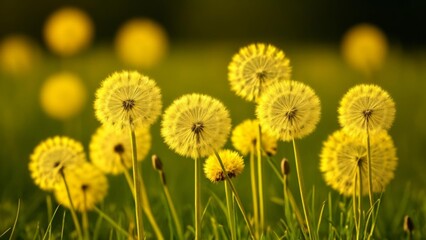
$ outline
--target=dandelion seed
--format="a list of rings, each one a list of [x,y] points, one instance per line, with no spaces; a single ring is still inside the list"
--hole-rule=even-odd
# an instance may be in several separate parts
[[[53,190],[56,185],[62,181],[61,172],[71,166],[84,163],[86,159],[82,144],[70,138],[61,136],[55,136],[57,137],[50,138],[40,143],[34,150],[30,157],[29,169],[35,184],[44,190]]]
[[[289,60],[282,51],[271,45],[267,45],[258,43],[260,44],[252,44],[241,49],[237,54],[233,56],[232,60],[228,67],[228,78],[230,82],[231,88],[237,95],[249,101],[257,101],[262,94],[265,88],[277,81],[290,79],[291,68],[289,65],[290,61]]]
[[[87,96],[86,88],[82,80],[75,74],[68,72],[61,72],[51,76],[44,82],[40,91],[40,100],[42,108],[46,114],[53,118],[61,120],[69,119],[81,112],[86,102]]]
[[[107,193],[108,187],[107,177],[97,168],[90,163],[86,162],[78,166],[67,169],[64,173],[69,189],[72,202],[76,210],[83,212],[94,209],[95,205],[103,200]],[[55,190],[55,197],[59,203],[69,208],[71,207],[64,182],[62,181]]]
[[[160,90],[154,81],[143,75],[135,71],[123,71],[114,73],[103,81],[101,87],[96,91],[95,110],[96,116],[101,123],[120,129],[130,126],[134,128],[145,125],[149,125],[156,121],[161,112],[162,104]]]
[[[104,126],[100,126],[93,135],[89,146],[90,152],[90,158],[93,164],[106,174],[119,174],[132,167],[132,156],[130,136],[127,131],[115,131],[115,129]],[[147,126],[142,126],[135,129],[136,140],[138,144],[136,149],[137,153],[138,161],[142,161],[146,156],[151,146],[151,135]]]
[[[248,155],[251,151],[255,149],[256,145],[259,124],[258,126],[258,120],[250,120],[248,119],[236,126],[232,132],[232,136],[231,138],[234,148],[244,155]],[[272,156],[276,154],[277,148],[277,139],[267,132],[262,129],[262,139],[261,141],[263,150],[267,155]],[[254,152],[256,155],[257,153],[255,150]]]
[[[344,195],[349,196],[353,195],[354,187],[354,177],[357,173],[360,166],[361,170],[361,176],[363,195],[368,195],[368,175],[367,152],[365,138],[360,139],[345,133],[345,131],[340,130],[335,132],[324,142],[320,157],[320,169],[327,184]],[[374,135],[371,141],[371,159],[373,192],[382,192],[390,181],[394,176],[394,172],[397,165],[396,149],[391,138],[386,131],[382,131]],[[359,194],[359,188],[356,193]]]
[[[227,150],[222,150],[218,153],[223,163],[225,169],[228,174],[228,177],[231,178],[236,177],[241,174],[244,168],[244,162],[242,157],[235,151],[229,150],[225,149]],[[224,181],[226,179],[225,175],[217,158],[216,155],[213,154],[206,159],[204,166],[204,171],[205,175],[210,181],[215,183],[220,181]]]
[[[73,7],[65,7],[53,13],[46,22],[44,28],[44,36],[47,46],[55,53],[62,56],[72,56],[88,46],[91,42],[94,30],[93,24],[89,16],[81,10]]]
[[[284,141],[291,141],[292,139],[301,138],[309,134],[315,129],[316,125],[319,121],[321,112],[320,100],[312,89],[308,86],[302,83],[294,81],[281,81],[273,84],[266,89],[260,100],[256,109],[256,114],[263,129]]]
[[[391,126],[394,120],[396,111],[394,102],[387,92],[375,85],[370,85],[362,84],[354,87],[349,90],[342,99],[338,110],[339,114],[339,123],[347,133],[357,135],[366,133],[366,127],[372,133],[382,130],[388,130]]]
[[[169,108],[165,112],[162,124],[161,133],[165,141],[171,149],[184,156],[194,158],[194,159],[207,156],[213,153],[213,151],[221,148],[226,142],[231,126],[231,122],[228,111],[221,102],[207,95],[195,94],[189,94],[181,97],[173,102]]]

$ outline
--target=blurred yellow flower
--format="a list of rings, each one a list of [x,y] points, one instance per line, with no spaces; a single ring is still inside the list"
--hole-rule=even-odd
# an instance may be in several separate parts
[[[0,68],[5,71],[15,74],[25,73],[30,71],[35,68],[40,57],[40,53],[38,48],[32,40],[25,36],[21,35],[10,35],[3,39],[0,44]]]
[[[118,129],[122,129],[129,126],[136,128],[145,125],[149,125],[155,122],[158,117],[161,113],[162,105],[160,89],[157,87],[156,82],[146,76],[142,75],[136,71],[123,71],[114,73],[103,81],[100,88],[96,91],[96,97],[94,106],[96,116],[101,123],[116,127]]]
[[[90,158],[93,164],[105,173],[117,175],[121,173],[132,166],[132,156],[130,136],[127,131],[117,131],[102,124],[92,136],[89,147],[90,151]],[[142,126],[135,129],[136,140],[137,144],[137,155],[138,161],[142,161],[146,157],[151,146],[151,135],[147,126]]]
[[[60,171],[63,171],[76,164],[83,164],[86,160],[86,156],[83,147],[81,143],[67,137],[61,136],[55,136],[57,137],[50,138],[40,143],[34,150],[30,157],[29,169],[35,184],[44,190],[53,190],[57,184],[63,181],[61,175]]]
[[[225,169],[228,173],[228,177],[231,178],[236,177],[241,174],[244,168],[244,162],[242,157],[235,151],[224,149],[226,150],[222,150],[218,153],[221,159]],[[205,175],[210,181],[215,183],[220,181],[224,181],[226,179],[216,155],[213,154],[206,159],[204,166],[204,171]]]
[[[295,81],[283,81],[275,83],[266,89],[260,100],[256,109],[256,113],[262,127],[265,131],[274,135],[284,141],[290,141],[297,138],[302,138],[312,132],[315,128],[320,119],[321,111],[320,101],[312,88],[302,83]]]
[[[271,45],[267,45],[260,43],[256,44],[252,44],[246,47],[240,49],[238,53],[234,55],[231,62],[228,67],[228,77],[231,88],[237,95],[249,101],[257,101],[268,86],[277,81],[290,79],[291,67],[289,66],[290,62],[289,60],[282,51]]]
[[[168,47],[168,41],[166,33],[162,26],[152,20],[136,18],[128,21],[120,28],[116,36],[115,43],[115,50],[117,55],[124,63],[133,67],[150,68],[156,65],[159,61],[163,59],[166,54]]]
[[[355,173],[358,180],[359,179],[358,168],[359,165],[361,168],[362,194],[367,196],[368,192],[368,175],[367,152],[365,138],[357,138],[347,134],[343,131],[339,130],[330,135],[327,140],[323,144],[323,148],[320,157],[320,169],[327,184],[344,195],[349,196],[353,195],[355,180]],[[391,138],[386,131],[381,131],[373,136],[371,140],[371,159],[373,192],[380,192],[384,191],[386,186],[394,176],[394,172],[397,165],[396,149]],[[357,182],[357,190],[356,194],[359,194],[359,180]]]
[[[181,155],[195,159],[212,154],[214,150],[220,149],[226,143],[229,132],[231,128],[231,120],[228,111],[221,102],[207,95],[195,94],[187,94],[174,101],[164,113],[162,124],[161,133],[165,141],[169,147]]]
[[[355,25],[346,32],[342,41],[342,50],[343,56],[348,64],[355,69],[367,74],[380,69],[384,62],[388,49],[388,43],[385,34],[377,27],[373,25],[364,23],[364,24]]]
[[[247,119],[235,127],[232,133],[231,140],[234,148],[244,155],[248,155],[252,150],[256,149],[256,144],[258,132],[259,125],[258,120],[253,120]],[[276,154],[277,148],[277,138],[274,137],[269,133],[262,130],[262,137],[261,141],[262,145],[262,148],[267,155],[271,156]],[[257,153],[255,150],[254,152],[255,156]]]
[[[387,92],[378,86],[374,85],[361,84],[352,88],[345,94],[340,103],[338,110],[339,115],[338,119],[340,124],[347,133],[357,135],[366,134],[366,129],[368,125],[369,132],[376,132],[382,130],[388,130],[391,126],[394,120],[396,111],[394,102]]]
[[[65,170],[64,174],[68,185],[72,202],[76,210],[82,212],[92,210],[96,204],[102,201],[106,196],[108,189],[108,184],[106,176],[97,168],[88,162],[86,162]],[[71,208],[66,188],[64,181],[63,181],[54,189],[55,197],[58,202],[68,208]]]
[[[87,100],[87,95],[86,88],[82,80],[75,74],[68,72],[62,72],[50,76],[42,85],[40,93],[40,100],[41,106],[45,113],[51,117],[57,119],[64,120],[75,116],[81,112]]]
[[[64,7],[51,14],[45,23],[44,30],[44,38],[46,43],[50,50],[59,55],[64,56],[70,56],[76,54],[90,45],[93,37],[94,27],[91,18],[84,12],[78,8],[70,7]]]

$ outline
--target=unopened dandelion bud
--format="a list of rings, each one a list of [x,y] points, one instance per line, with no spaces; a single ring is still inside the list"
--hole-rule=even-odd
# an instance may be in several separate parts
[[[284,176],[285,176],[289,175],[290,171],[290,166],[288,160],[285,158],[283,158],[281,162],[281,171],[283,175]]]
[[[414,230],[414,225],[411,218],[407,215],[404,217],[404,221],[403,228],[405,232],[410,233]]]
[[[158,171],[162,171],[163,169],[163,165],[159,157],[158,156],[154,154],[153,156],[152,154],[152,160],[153,168]]]

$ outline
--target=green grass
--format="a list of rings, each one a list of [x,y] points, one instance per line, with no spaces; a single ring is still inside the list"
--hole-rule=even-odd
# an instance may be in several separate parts
[[[99,125],[94,115],[93,107],[94,93],[103,79],[115,70],[129,69],[119,63],[108,45],[100,45],[82,55],[68,59],[60,59],[46,55],[33,72],[22,74],[18,76],[0,72],[0,107],[1,111],[0,150],[0,238],[8,239],[11,233],[18,239],[42,239],[69,238],[74,229],[70,213],[60,206],[56,211],[57,204],[52,197],[52,209],[48,210],[47,198],[50,194],[42,191],[33,184],[28,171],[29,155],[40,141],[54,135],[67,135],[82,142],[87,150],[91,135]],[[396,103],[397,112],[396,119],[390,131],[396,145],[399,161],[395,176],[383,195],[374,238],[379,239],[399,239],[407,237],[402,228],[404,215],[409,215],[413,220],[415,228],[414,239],[426,238],[426,178],[425,171],[426,113],[426,96],[424,92],[426,85],[426,51],[406,52],[393,47],[384,68],[375,75],[374,82],[390,93]],[[293,78],[309,85],[316,91],[321,100],[322,116],[315,132],[297,143],[302,162],[307,202],[311,210],[315,209],[310,215],[321,239],[352,239],[353,223],[351,199],[346,199],[325,185],[319,170],[319,155],[324,139],[339,127],[337,120],[337,107],[341,98],[348,89],[356,84],[365,82],[362,75],[351,69],[343,62],[336,46],[327,45],[287,44],[275,42],[290,58],[293,69]],[[162,91],[164,108],[182,94],[195,92],[208,94],[223,101],[230,111],[233,126],[248,118],[254,118],[254,105],[238,97],[230,90],[227,79],[227,66],[233,54],[246,43],[177,43],[171,46],[168,58],[155,68],[141,71],[156,80]],[[39,89],[45,77],[61,70],[67,70],[77,73],[85,80],[89,98],[84,110],[79,116],[64,122],[51,119],[43,113],[39,105]],[[163,162],[169,189],[187,237],[193,236],[193,160],[180,157],[168,148],[159,134],[161,118],[151,129],[153,144],[150,154],[158,154]],[[296,238],[302,236],[295,223],[288,223],[293,217],[284,215],[282,184],[268,164],[264,164],[265,217],[267,227],[265,239]],[[203,236],[230,237],[226,217],[225,196],[222,184],[213,184],[203,177],[202,203],[207,207],[203,216]],[[123,176],[109,176],[110,189],[107,198],[99,208],[126,230],[134,213],[132,198]],[[172,220],[167,210],[167,203],[162,191],[161,181],[148,158],[142,165],[144,179],[155,217],[167,240],[173,233],[176,238]],[[89,212],[91,235],[102,239],[126,239],[125,235],[112,226],[95,212]],[[242,175],[233,181],[247,212],[251,213],[250,174],[247,166]],[[278,168],[282,157],[289,158],[291,170],[295,169],[291,143],[280,143],[277,155],[271,160]],[[243,217],[237,212],[237,238],[246,239],[248,234]],[[289,177],[289,186],[299,204],[298,185],[294,170]],[[153,232],[146,219],[143,220],[148,236],[153,236]],[[53,219],[48,217],[48,211],[56,213]],[[323,206],[321,225],[317,224]],[[368,206],[368,198],[364,198],[363,206]],[[19,208],[19,214],[16,225],[13,225]],[[233,148],[228,140],[227,147]]]

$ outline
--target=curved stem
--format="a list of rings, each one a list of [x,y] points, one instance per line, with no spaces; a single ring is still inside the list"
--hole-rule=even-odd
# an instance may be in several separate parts
[[[293,144],[293,147],[295,158],[296,171],[299,185],[300,195],[303,209],[304,213],[307,230],[308,230],[309,237],[311,240],[313,236],[311,233],[311,229],[308,214],[307,207],[305,201],[304,190],[304,186],[303,182],[301,165],[297,148],[296,144],[294,139],[292,140]]]
[[[201,162],[199,158],[195,158],[195,174],[194,178],[195,182],[195,200],[194,198],[195,204],[195,238],[196,240],[200,240],[201,238],[201,204],[200,193],[201,187],[200,183],[201,179],[201,171],[200,173],[201,167]]]
[[[369,133],[368,122],[366,126],[367,142],[367,153],[368,171],[368,181],[369,193],[370,207],[373,208],[372,210],[374,213],[374,205],[373,192],[372,179],[371,160],[371,154],[370,135]]]
[[[359,208],[358,217],[358,225],[361,230],[362,222],[362,195],[363,191],[362,178],[362,171],[361,166],[362,165],[358,164],[358,170],[359,186],[358,203],[358,210]],[[361,231],[360,229],[359,231]]]
[[[358,174],[359,173],[355,172],[354,177],[354,185],[352,197],[353,211],[354,223],[356,231],[356,239],[358,240],[360,236],[359,234],[360,232],[360,227],[358,223],[358,219],[357,217],[359,210],[357,202],[357,196],[356,198],[357,192],[357,186],[358,178]]]
[[[163,187],[167,202],[168,202],[169,208],[171,212],[171,214],[177,230],[178,238],[182,240],[184,239],[184,236],[182,231],[182,227],[175,208],[171,197],[167,186],[166,184],[163,184]]]
[[[84,206],[84,211],[82,213],[82,221],[84,236],[85,239],[88,240],[90,239],[89,226],[89,222],[87,212],[86,198],[86,194],[84,190],[83,189]]]
[[[231,238],[232,240],[236,240],[236,234],[234,213],[233,206],[233,200],[232,191],[230,191],[228,182],[224,182],[226,198],[227,208],[228,222],[231,234]]]
[[[261,127],[259,122],[257,137],[256,145],[257,147],[257,153],[258,173],[259,203],[259,213],[260,221],[259,226],[261,234],[262,233],[264,229],[264,218],[265,220],[264,213],[264,204],[263,183],[263,179],[262,175],[263,175],[262,165],[261,144]]]
[[[255,159],[254,157],[255,153],[254,146],[251,147],[250,156],[250,171],[251,181],[252,195],[254,220],[255,232],[257,237],[259,237],[259,213],[258,204],[259,206],[258,200],[258,196],[257,185],[256,176]]]
[[[79,221],[77,216],[73,202],[71,196],[69,188],[63,169],[62,170],[61,168],[60,173],[63,179],[65,185],[68,198],[70,204],[70,208],[71,214],[74,224],[76,228],[77,233],[79,237],[79,239],[83,239],[83,236]]]

